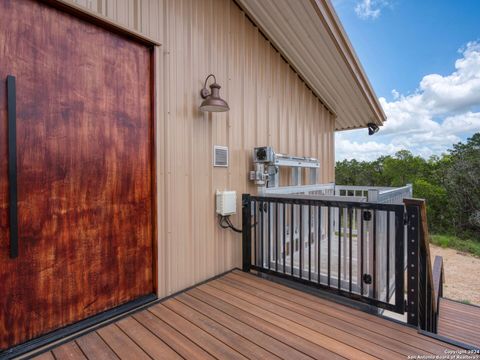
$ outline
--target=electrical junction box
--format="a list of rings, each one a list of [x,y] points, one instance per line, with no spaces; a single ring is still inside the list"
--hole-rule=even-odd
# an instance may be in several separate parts
[[[222,216],[227,216],[232,215],[236,213],[236,191],[218,191],[217,189],[216,196],[216,213]]]

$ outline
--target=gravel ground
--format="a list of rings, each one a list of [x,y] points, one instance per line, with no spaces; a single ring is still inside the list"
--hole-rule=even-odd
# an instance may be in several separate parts
[[[430,244],[430,248],[432,259],[432,264],[436,255],[442,256],[444,264],[445,280],[443,291],[444,291],[444,297],[460,301],[469,301],[470,303],[480,305],[480,258],[463,253],[453,249],[439,247],[434,245]]]

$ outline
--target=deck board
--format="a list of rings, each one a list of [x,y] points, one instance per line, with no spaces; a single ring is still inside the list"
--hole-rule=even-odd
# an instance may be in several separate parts
[[[271,359],[271,360],[280,358],[272,354],[256,344],[256,343],[248,340],[242,336],[232,331],[228,327],[223,326],[222,322],[219,323],[207,317],[177,300],[168,300],[164,305],[181,316],[190,321],[195,325],[214,336],[219,340],[248,358]]]
[[[249,325],[248,319],[243,322],[241,321],[242,317],[238,312],[234,311],[230,314],[219,309],[213,306],[215,304],[208,302],[204,302],[188,294],[183,294],[178,297],[179,301],[207,316],[254,343],[282,359],[293,359],[306,360],[311,358],[300,351],[289,346],[280,340],[277,339],[275,331],[269,331],[268,327],[262,327],[256,328]],[[288,332],[284,335],[288,336]],[[287,339],[283,338],[284,342]]]
[[[96,332],[92,332],[88,334],[81,337],[76,340],[77,345],[78,345],[84,354],[88,354],[90,358],[94,358],[100,360],[115,359],[119,359],[118,357],[104,341]]]
[[[323,313],[317,310],[306,306],[302,303],[289,299],[285,299],[237,282],[233,279],[227,279],[232,285],[250,294],[254,294],[258,297],[263,298],[272,304],[275,304],[290,311],[293,317],[299,320],[298,315],[317,321],[317,331],[319,326],[324,333],[334,338],[343,340],[352,343],[352,336],[358,348],[364,349],[372,355],[391,358],[397,358],[400,353],[404,357],[416,352],[426,354],[423,348],[412,346],[393,337],[373,331],[363,324],[363,326],[359,326],[348,320],[343,320]],[[375,348],[371,349],[371,343],[385,346],[396,353],[378,353]]]
[[[454,347],[417,333],[415,329],[306,293],[245,273],[236,271],[214,280],[90,333],[41,355],[38,359],[105,359],[183,359],[303,359],[404,359],[409,355],[421,355],[444,354],[445,349],[455,349]],[[444,326],[456,326],[446,322]]]
[[[302,352],[312,358],[319,359],[331,358],[336,360],[344,358],[328,351],[324,348],[313,343],[301,337],[296,334],[286,330],[234,306],[226,302],[198,289],[194,289],[188,293],[188,295],[205,302],[243,322],[247,323],[268,335],[271,339],[276,339],[285,344],[285,345]]]
[[[100,329],[97,332],[100,336],[108,345],[115,353],[120,359],[130,359],[134,358],[140,360],[146,360],[150,359],[146,352],[139,346],[126,334],[119,328],[117,324],[113,324]],[[59,358],[56,356],[57,360]]]
[[[191,340],[201,347],[213,356],[220,359],[245,359],[245,357],[236,349],[230,347],[208,332],[203,330],[189,321],[185,319],[180,315],[169,309],[163,305],[157,305],[149,309],[150,312],[174,327],[180,332],[188,336],[190,340]]]
[[[55,360],[54,356],[53,356],[52,352],[47,352],[40,355],[35,358],[37,360]]]
[[[232,273],[231,278],[254,287],[262,292],[274,295],[280,299],[284,299],[293,301],[314,310],[319,313],[325,314],[350,324],[358,326],[358,332],[363,332],[367,330],[398,341],[418,349],[423,349],[433,354],[441,352],[446,348],[454,349],[450,345],[438,342],[437,340],[425,337],[419,337],[416,330],[391,321],[386,321],[385,319],[338,304],[334,304],[329,301],[300,291],[276,284],[266,280],[255,278],[253,279],[249,276],[245,276],[241,273]]]
[[[438,333],[443,336],[480,348],[480,307],[459,302],[443,298],[441,298],[439,312]]]
[[[173,350],[183,357],[187,359],[197,358],[203,360],[210,360],[215,358],[173,327],[161,320],[149,311],[143,311],[133,316],[137,320],[150,331],[158,337],[159,337]]]
[[[346,357],[351,356],[355,356],[359,359],[363,358],[371,360],[371,356],[386,359],[403,359],[404,357],[386,347],[380,346],[372,346],[372,341],[364,340],[343,330],[338,330],[301,313],[302,305],[293,303],[290,308],[279,306],[259,296],[254,296],[243,289],[238,289],[230,284],[219,281],[211,285],[223,291],[236,297],[247,302],[251,309],[251,311],[260,312],[264,310],[276,315],[275,318],[271,316],[269,318],[276,322],[281,318],[281,322],[288,328],[298,329],[300,334],[307,334],[314,332],[317,339],[329,350]],[[241,306],[246,306],[243,302]]]
[[[159,338],[152,333],[136,320],[132,316],[119,321],[117,324],[124,333],[128,336],[152,358],[161,358],[162,356],[169,359],[181,359],[183,358],[174,351]]]
[[[78,346],[76,342],[70,342],[60,346],[53,350],[53,355],[55,359],[82,360],[87,359],[87,357],[86,357]]]

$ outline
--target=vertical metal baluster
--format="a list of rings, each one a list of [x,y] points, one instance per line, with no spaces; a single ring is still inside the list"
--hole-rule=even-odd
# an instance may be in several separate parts
[[[405,264],[405,255],[404,251],[408,251],[411,245],[407,244],[407,248],[405,248],[405,237],[404,214],[404,210],[402,209],[395,212],[395,227],[394,248],[395,254],[394,258],[395,274],[395,306],[401,311],[402,307],[404,304],[404,294],[405,286],[404,282]],[[411,308],[410,299],[410,291],[408,291],[407,299],[409,304],[407,308],[409,313]],[[411,273],[410,268],[407,272],[407,278],[409,278]],[[407,284],[410,284],[411,279],[407,279]],[[411,265],[408,262],[407,265]],[[413,279],[417,281],[417,278]]]
[[[327,272],[328,272],[327,278],[327,282],[328,286],[330,286],[331,268],[331,209],[329,205],[327,209],[328,213],[328,230],[327,249],[327,258],[328,268]]]
[[[352,208],[349,208],[348,212],[349,214],[349,292],[352,292],[352,230],[352,219],[353,215]]]
[[[254,224],[254,265],[258,265],[257,250],[257,229],[258,225],[257,210],[257,205],[258,205],[256,200],[254,200]]]
[[[361,226],[360,242],[361,240],[360,260],[361,264],[360,265],[361,273],[359,277],[360,281],[360,292],[363,297],[364,292],[363,281],[364,261],[364,228],[363,211],[360,211],[360,222]]]
[[[300,210],[299,219],[299,274],[300,278],[302,278],[303,272],[303,223],[303,206],[299,204],[299,212]]]
[[[317,238],[318,246],[318,250],[317,257],[318,255],[317,264],[317,283],[320,283],[321,275],[321,226],[321,215],[322,209],[320,205],[318,208],[318,233]]]
[[[309,205],[308,210],[309,208],[308,227],[308,257],[309,255],[308,264],[308,278],[310,282],[311,280],[311,238],[312,240],[311,233],[311,205]]]
[[[284,203],[282,207],[283,213],[283,239],[282,237],[283,243],[283,272],[285,275],[286,271],[286,263],[285,265],[286,257],[286,204]]]
[[[342,212],[340,207],[339,206],[338,217],[338,264],[338,272],[337,270],[338,276],[338,281],[337,288],[340,289],[341,289],[341,227],[342,229],[341,222]]]
[[[264,204],[263,200],[260,204],[259,210],[261,218],[260,227],[260,252],[261,268],[264,268],[264,260],[263,256],[264,250]]]
[[[377,250],[376,246],[377,218],[377,212],[376,208],[373,212],[373,279],[372,283],[373,289],[373,298],[376,299],[377,297],[376,290],[376,254]]]
[[[290,241],[290,252],[291,262],[290,260],[291,266],[291,274],[293,277],[294,273],[294,226],[295,217],[294,214],[295,206],[292,202],[291,207],[291,222]]]
[[[275,240],[274,238],[275,244],[275,271],[278,272],[278,239],[279,241],[278,232],[278,202],[276,202],[275,205]]]
[[[387,211],[387,224],[386,251],[387,255],[386,264],[386,302],[389,302],[389,297],[390,281],[389,277],[390,267],[390,211]]]
[[[268,225],[267,234],[268,232],[267,253],[268,257],[267,264],[267,268],[270,269],[271,261],[271,248],[273,244],[272,245],[271,230],[271,222],[273,221],[273,217],[271,213],[271,204],[272,203],[268,202],[268,211],[267,215],[268,221]]]

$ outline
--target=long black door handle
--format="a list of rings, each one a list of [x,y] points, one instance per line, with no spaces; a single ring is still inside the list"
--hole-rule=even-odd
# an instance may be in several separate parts
[[[18,213],[17,202],[18,198],[17,187],[17,166],[16,121],[16,77],[9,75],[7,78],[7,101],[8,123],[8,162],[9,192],[9,214],[10,236],[10,258],[14,258],[18,257]]]

